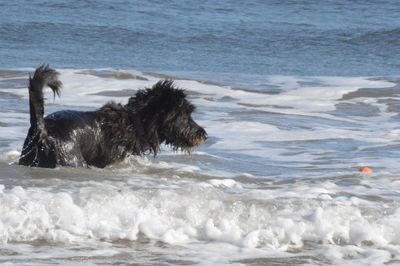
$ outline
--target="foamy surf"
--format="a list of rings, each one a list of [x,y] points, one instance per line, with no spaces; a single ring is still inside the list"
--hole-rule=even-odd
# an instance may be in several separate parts
[[[219,85],[215,83],[176,78],[176,85],[186,89],[190,99],[197,107],[195,118],[208,132],[210,139],[190,155],[172,151],[165,145],[157,157],[131,157],[119,164],[103,169],[32,169],[15,165],[29,125],[28,103],[26,83],[27,70],[0,75],[0,93],[2,101],[0,116],[0,250],[2,263],[39,265],[57,262],[72,265],[82,261],[88,264],[125,263],[153,264],[155,260],[174,264],[203,264],[207,265],[240,264],[262,265],[275,263],[319,265],[323,264],[362,265],[395,264],[400,258],[399,204],[398,157],[399,120],[397,82],[369,77],[290,77],[280,76],[258,77],[257,82],[239,89],[233,84]],[[100,69],[62,69],[60,78],[65,85],[60,98],[53,99],[53,95],[47,90],[46,113],[64,109],[92,110],[111,100],[123,103],[140,88],[149,87],[160,79],[158,75],[126,70]],[[375,170],[369,175],[358,173],[357,169],[366,164]]]
[[[0,226],[0,239],[3,245],[21,242],[48,241],[57,245],[65,245],[95,241],[135,241],[142,237],[165,243],[184,247],[194,245],[207,247],[208,243],[224,243],[241,250],[241,258],[253,257],[254,252],[261,254],[293,252],[297,253],[306,247],[314,252],[322,254],[329,249],[328,258],[337,261],[348,259],[350,247],[353,249],[352,260],[363,260],[365,256],[378,256],[399,255],[395,247],[400,244],[399,239],[398,221],[400,217],[400,208],[390,203],[383,205],[353,196],[349,197],[340,196],[341,189],[332,182],[326,181],[310,188],[308,184],[288,185],[282,188],[271,185],[271,189],[261,189],[233,186],[234,182],[209,180],[213,186],[204,186],[202,180],[184,180],[180,182],[170,177],[148,180],[148,178],[131,180],[127,177],[121,180],[86,181],[58,180],[58,189],[47,187],[28,187],[14,186],[7,189],[2,184],[0,194],[1,209]],[[217,256],[213,252],[209,250],[209,256]],[[64,190],[56,191],[65,186]]]

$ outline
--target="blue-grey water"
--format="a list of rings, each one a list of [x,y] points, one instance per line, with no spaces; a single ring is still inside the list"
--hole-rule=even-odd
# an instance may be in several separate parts
[[[0,1],[0,265],[318,265],[400,265],[400,255],[400,4],[396,1],[198,1],[58,0]],[[59,71],[64,86],[60,98],[55,98],[46,90],[45,114],[64,109],[94,110],[110,100],[125,103],[138,89],[151,86],[161,78],[174,78],[177,86],[185,88],[189,99],[197,108],[193,118],[208,131],[209,139],[189,155],[173,151],[165,145],[158,156],[130,157],[122,163],[102,169],[61,167],[54,169],[36,169],[16,165],[29,124],[27,81],[30,73],[41,63],[48,63]],[[359,173],[359,167],[372,167],[372,174]]]
[[[42,62],[48,62],[56,67],[79,68],[97,68],[101,67],[128,68],[144,71],[195,72],[276,75],[325,75],[329,76],[380,75],[398,75],[400,66],[400,4],[394,0],[375,1],[371,0],[359,1],[255,1],[184,1],[174,0],[160,1],[156,0],[144,1],[105,0],[99,1],[82,0],[64,1],[34,0],[0,1],[0,68],[33,67]]]

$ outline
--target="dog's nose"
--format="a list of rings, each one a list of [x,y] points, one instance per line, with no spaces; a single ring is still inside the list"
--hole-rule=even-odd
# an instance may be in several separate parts
[[[208,136],[207,132],[202,128],[201,128],[197,131],[197,135],[204,139],[204,141],[207,140]]]

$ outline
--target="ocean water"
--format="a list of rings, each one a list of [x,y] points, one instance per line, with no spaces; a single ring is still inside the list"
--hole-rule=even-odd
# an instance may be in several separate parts
[[[400,168],[399,164],[400,132],[400,5],[395,1],[229,1],[223,3],[186,1],[21,1],[0,1],[0,265],[400,265]],[[156,158],[131,156],[123,162],[103,169],[62,167],[55,169],[28,168],[16,165],[29,125],[27,78],[36,66],[44,62],[58,69],[64,85],[61,97],[54,99],[50,91],[46,91],[45,114],[64,109],[93,110],[112,100],[123,103],[140,88],[151,86],[161,78],[174,78],[178,86],[186,89],[189,98],[197,107],[194,119],[207,130],[210,139],[190,155],[174,152],[166,145]],[[357,170],[362,166],[371,166],[373,173],[364,175]]]
[[[107,0],[96,1],[90,0],[38,0],[34,1],[21,0],[17,1],[0,1],[0,68],[35,67],[42,62],[49,63],[58,68],[101,68],[106,67],[163,72],[202,72],[217,74],[221,73],[275,75],[341,76],[378,75],[397,75],[400,66],[399,43],[400,35],[399,4],[396,0],[316,1],[293,0],[207,1],[151,0],[147,1]]]

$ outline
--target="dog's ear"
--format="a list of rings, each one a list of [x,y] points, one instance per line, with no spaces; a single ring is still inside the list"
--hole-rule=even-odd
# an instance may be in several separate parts
[[[185,103],[185,99],[183,98],[181,98],[177,100],[177,103],[179,104],[177,104],[180,110],[184,105]]]

